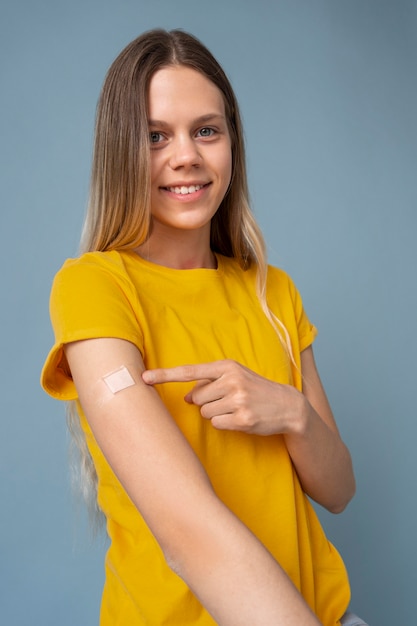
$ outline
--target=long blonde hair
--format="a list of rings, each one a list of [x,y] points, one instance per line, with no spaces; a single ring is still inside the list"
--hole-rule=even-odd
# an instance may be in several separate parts
[[[111,66],[105,79],[97,107],[94,150],[89,203],[81,241],[80,252],[132,249],[145,242],[151,229],[150,204],[150,154],[147,95],[151,78],[161,68],[174,65],[183,65],[198,71],[216,85],[223,95],[232,149],[232,177],[228,190],[212,220],[211,229],[211,247],[213,251],[235,258],[245,271],[254,263],[257,268],[257,290],[259,299],[265,314],[272,323],[291,358],[291,348],[288,334],[282,323],[271,313],[266,300],[266,280],[267,274],[266,251],[263,237],[249,206],[243,131],[238,104],[231,85],[222,68],[207,48],[195,37],[180,30],[168,31],[157,29],[145,33],[133,41],[120,53]],[[69,426],[80,450],[82,471],[78,473],[83,492],[91,507],[91,484],[95,492],[96,476],[93,463],[81,433],[76,409],[72,405],[69,409]]]

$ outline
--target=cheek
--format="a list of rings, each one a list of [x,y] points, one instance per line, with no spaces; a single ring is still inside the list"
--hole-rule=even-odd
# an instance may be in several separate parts
[[[232,157],[230,154],[227,165],[227,181],[226,188],[227,190],[229,186],[232,178]]]
[[[151,182],[153,183],[158,177],[159,170],[158,161],[155,154],[155,156],[152,156],[150,164],[150,172]]]
[[[219,166],[221,170],[224,183],[227,189],[230,182],[232,173],[232,157],[231,150],[227,151],[223,151],[221,155],[219,155]]]

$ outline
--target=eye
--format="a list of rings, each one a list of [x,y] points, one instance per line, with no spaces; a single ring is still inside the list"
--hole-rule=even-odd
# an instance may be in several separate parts
[[[200,129],[197,134],[198,135],[202,137],[210,137],[215,134],[215,130],[213,128],[209,127],[204,127]]]
[[[156,131],[151,131],[149,134],[149,136],[151,144],[159,143],[163,138],[161,134],[162,133],[160,133]]]

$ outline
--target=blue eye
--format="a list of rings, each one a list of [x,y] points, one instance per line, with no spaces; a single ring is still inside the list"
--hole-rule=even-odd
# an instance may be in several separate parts
[[[158,143],[160,140],[161,142],[161,133],[155,131],[151,131],[149,135],[151,144],[152,143]]]
[[[213,135],[215,131],[214,130],[213,128],[207,127],[203,127],[205,128],[201,128],[198,133],[201,137],[209,137]]]

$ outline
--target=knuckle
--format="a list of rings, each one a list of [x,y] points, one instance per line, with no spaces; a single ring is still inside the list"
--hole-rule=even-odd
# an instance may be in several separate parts
[[[241,430],[247,432],[253,428],[254,424],[254,417],[251,411],[246,409],[242,409],[237,412],[238,423]]]
[[[214,416],[211,420],[211,422],[212,426],[218,430],[226,430],[228,427],[227,423],[225,422],[224,417],[220,416]]]
[[[248,403],[248,393],[246,389],[236,385],[235,396],[235,401],[237,405],[239,408],[244,410]]]
[[[201,402],[200,397],[198,393],[198,390],[194,389],[191,393],[191,399],[193,404],[197,406],[202,406],[203,403]]]
[[[194,380],[194,366],[192,365],[186,365],[182,366],[182,372],[184,379],[189,381]]]

